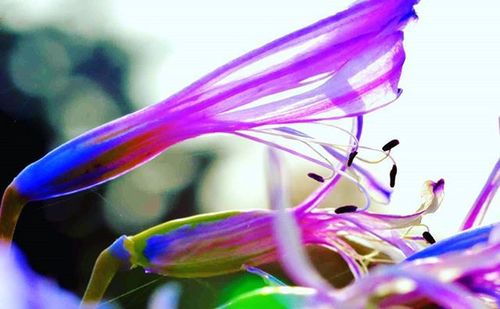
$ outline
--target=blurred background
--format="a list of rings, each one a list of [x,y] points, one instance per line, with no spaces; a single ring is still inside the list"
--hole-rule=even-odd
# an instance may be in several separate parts
[[[60,144],[94,127],[163,99],[222,64],[273,39],[330,15],[348,5],[348,1],[232,1],[228,0],[200,1],[120,1],[116,0],[88,1],[65,0],[21,1],[2,0],[0,4],[0,149],[3,159],[0,164],[0,184],[3,189],[26,166]],[[362,144],[378,148],[396,137],[402,143],[393,152],[398,164],[398,180],[391,204],[381,211],[407,213],[416,209],[420,202],[419,193],[424,180],[444,178],[446,196],[440,211],[424,219],[437,239],[454,234],[481,189],[500,152],[498,133],[499,118],[500,21],[497,17],[498,5],[494,0],[478,3],[443,1],[423,1],[416,7],[421,20],[407,28],[405,42],[407,57],[400,86],[405,92],[396,103],[366,117]],[[233,137],[211,136],[185,142],[172,148],[148,164],[125,176],[90,191],[26,206],[18,226],[15,239],[37,272],[54,279],[64,287],[82,295],[96,255],[121,234],[132,234],[164,221],[194,214],[236,208],[266,208],[264,146]],[[212,307],[243,291],[263,285],[260,279],[250,275],[237,274],[202,280],[182,280],[181,308],[205,308]],[[169,280],[165,277],[135,291],[130,291],[157,278],[137,269],[119,275],[109,290],[109,298],[121,297],[112,304],[126,308],[141,308],[156,286]],[[299,203],[318,184],[304,176],[315,167],[288,159],[293,204]],[[318,261],[324,273],[339,285],[350,279],[338,265],[336,257],[322,252]],[[362,202],[362,198],[345,184],[329,199],[328,206]],[[500,218],[499,198],[494,200],[484,222],[492,222]]]

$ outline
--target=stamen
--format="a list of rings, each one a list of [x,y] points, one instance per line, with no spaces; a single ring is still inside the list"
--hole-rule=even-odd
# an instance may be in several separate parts
[[[399,141],[396,139],[394,139],[385,144],[382,148],[383,151],[390,151],[390,150],[398,145],[399,145]]]
[[[310,172],[310,173],[307,174],[307,176],[319,182],[323,183],[326,180],[323,177],[315,173]]]
[[[315,153],[320,157],[327,162],[329,167],[331,171],[330,175],[326,177],[324,177],[314,173],[308,173],[310,174],[314,174],[316,175],[318,179],[314,178],[316,176],[312,176],[308,175],[308,176],[320,182],[324,182],[325,180],[333,178],[335,174],[339,173],[339,168],[338,168],[324,155],[321,152],[314,148],[314,146],[306,142],[302,141],[299,141],[302,143],[312,150]]]
[[[362,210],[367,210],[370,206],[371,202],[369,193],[359,181],[337,167],[322,154],[321,152],[314,148],[312,144],[324,147],[330,147],[342,150],[347,147],[351,149],[356,148],[363,148],[381,152],[381,150],[360,146],[357,144],[357,138],[350,132],[348,132],[349,136],[356,141],[356,144],[352,145],[340,145],[322,141],[312,138],[299,131],[291,130],[292,132],[296,132],[296,135],[283,130],[275,129],[253,129],[247,130],[260,134],[265,134],[280,137],[302,143],[308,147],[327,162],[328,162],[333,174],[327,177],[320,176],[316,174],[314,175],[309,175],[315,173],[309,173],[308,176],[316,180],[322,182],[318,179],[323,179],[323,181],[330,179],[336,174],[338,174],[356,184],[356,185],[361,191],[365,197],[366,203]],[[385,157],[384,159],[388,157],[395,163],[394,159],[388,154],[384,153]]]
[[[364,260],[370,260],[374,258],[381,253],[380,252],[380,251],[373,249],[372,251],[364,255],[361,255],[361,258]]]
[[[292,134],[285,132],[279,131],[277,132],[273,129],[252,129],[248,131],[253,131],[259,133],[277,136],[280,137],[292,140],[315,144],[323,146],[326,146],[334,148],[338,150],[345,150],[345,148],[352,148],[356,147],[356,144],[347,144],[349,145],[341,144],[337,144],[305,136],[301,136]]]
[[[349,168],[352,164],[354,159],[358,153],[357,151],[353,151],[349,154],[348,163],[347,161],[347,165]]]
[[[350,131],[338,126],[334,125],[330,123],[318,122],[318,124],[334,128],[339,130],[349,135],[350,137],[351,143],[355,143],[354,144],[351,149],[352,149],[352,151],[358,150],[357,149],[359,145],[359,141],[357,137]]]
[[[356,156],[357,159],[365,163],[372,164],[377,164],[387,159],[391,160],[393,164],[397,164],[393,158],[390,154],[390,152],[383,152],[382,150],[360,145],[356,139],[354,144],[335,144],[330,142],[324,141],[303,135],[293,134],[289,133],[285,131],[280,131],[276,132],[276,129],[251,129],[251,131],[262,134],[266,134],[296,141],[301,142],[307,144],[314,144],[334,148],[334,149],[343,151],[351,149],[355,151],[358,149],[363,149],[370,150],[376,152],[382,153],[383,157],[377,160],[371,160],[365,159],[359,156]],[[350,137],[355,138],[350,132]]]
[[[422,235],[425,240],[430,244],[432,244],[436,243],[436,241],[432,235],[429,233],[431,232],[425,231]]]
[[[363,269],[365,273],[368,273],[371,260],[380,253],[376,250],[373,250],[373,251],[365,255],[359,255],[357,260],[358,260]]]
[[[394,164],[390,172],[390,187],[394,187],[395,185],[396,176],[397,172],[397,166]]]
[[[353,205],[347,205],[339,207],[334,210],[336,214],[349,213],[354,212],[356,211],[358,207]]]
[[[403,236],[403,238],[407,238],[410,239],[414,236],[408,236],[412,230],[413,230],[418,227],[423,227],[427,230],[425,231],[429,231],[429,227],[426,224],[420,223],[419,224],[415,224],[409,227],[406,231]]]
[[[365,159],[361,157],[357,156],[357,159],[365,163],[372,164],[377,164],[382,162],[387,159],[391,160],[393,164],[396,164],[394,159],[393,158],[390,154],[390,152],[383,152],[382,150],[369,147],[365,146],[360,146],[357,148],[369,150],[376,152],[382,153],[383,155],[383,157],[377,160],[371,160]]]

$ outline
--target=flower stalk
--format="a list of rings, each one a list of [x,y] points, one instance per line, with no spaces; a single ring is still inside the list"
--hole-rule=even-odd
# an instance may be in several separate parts
[[[88,286],[82,299],[83,308],[89,309],[97,306],[104,295],[104,293],[118,270],[122,267],[122,262],[118,259],[108,250],[103,250],[96,260]]]
[[[5,191],[2,198],[0,206],[0,242],[4,245],[8,245],[11,243],[17,222],[23,208],[27,200],[20,196],[14,188],[9,186]]]

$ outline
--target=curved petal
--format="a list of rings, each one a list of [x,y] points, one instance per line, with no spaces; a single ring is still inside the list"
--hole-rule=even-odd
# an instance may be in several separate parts
[[[482,190],[471,208],[464,221],[462,225],[461,230],[466,230],[472,227],[481,223],[482,219],[495,195],[497,191],[500,186],[500,158],[496,163]]]
[[[10,249],[0,244],[0,308],[69,308],[79,308],[79,301],[76,296],[62,289],[49,280],[41,277],[36,274],[30,269],[20,251],[14,247]]]
[[[476,245],[487,243],[491,232],[494,229],[495,225],[490,225],[466,231],[446,239],[440,241],[412,255],[405,260],[410,261],[437,256],[451,252],[465,250]],[[500,224],[496,224],[496,226],[500,226]]]

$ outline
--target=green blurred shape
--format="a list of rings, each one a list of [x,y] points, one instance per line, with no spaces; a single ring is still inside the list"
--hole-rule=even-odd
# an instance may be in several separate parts
[[[259,277],[255,275],[249,274],[244,274],[234,280],[230,283],[223,289],[219,295],[220,299],[219,303],[225,303],[239,296],[247,293],[267,286],[263,280]]]
[[[314,290],[308,288],[294,287],[264,287],[241,295],[233,299],[229,302],[218,308],[221,309],[264,309],[271,308],[269,309],[292,308],[312,308],[315,293]]]

